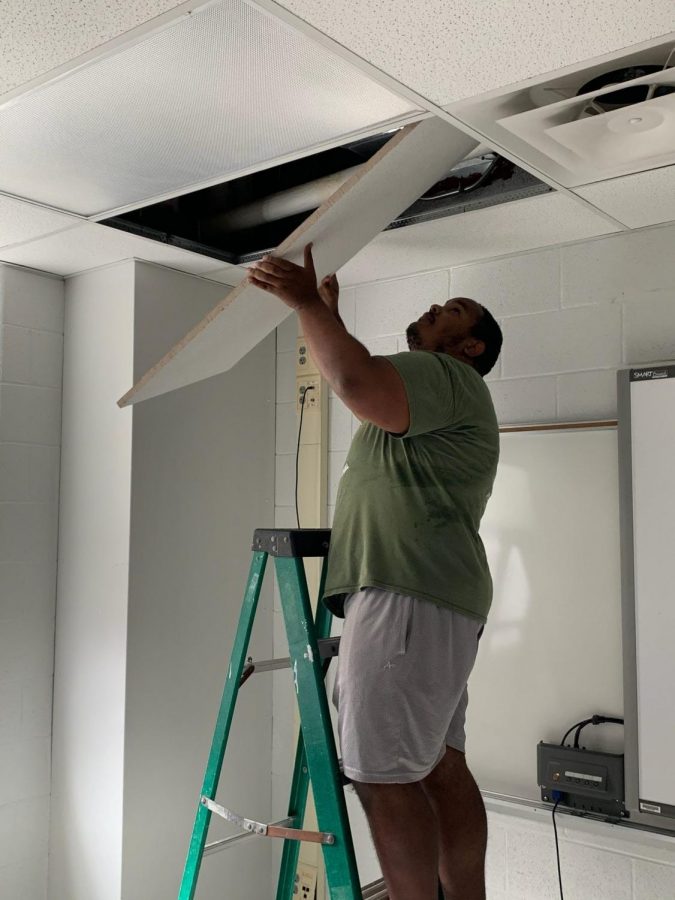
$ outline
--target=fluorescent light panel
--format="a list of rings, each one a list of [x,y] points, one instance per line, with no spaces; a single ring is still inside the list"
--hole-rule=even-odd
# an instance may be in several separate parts
[[[365,77],[361,72],[272,17],[239,0],[233,0],[207,8],[110,57],[99,60],[0,109],[0,191],[84,216],[99,216],[122,207],[141,204],[170,193],[186,193],[210,181],[225,180],[236,173],[401,118],[416,110],[411,104]]]

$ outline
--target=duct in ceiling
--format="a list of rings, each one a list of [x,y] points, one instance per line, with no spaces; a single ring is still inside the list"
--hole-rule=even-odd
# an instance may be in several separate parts
[[[247,263],[279,245],[301,222],[382,147],[392,134],[385,133],[264,170],[205,189],[174,198],[104,220],[105,224],[236,264]],[[388,228],[396,228],[548,192],[549,187],[511,162],[490,151],[463,161],[444,178],[390,224]]]

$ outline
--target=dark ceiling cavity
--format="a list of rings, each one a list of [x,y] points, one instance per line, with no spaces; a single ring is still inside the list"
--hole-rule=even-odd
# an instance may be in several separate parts
[[[648,84],[621,87],[621,85],[649,75],[660,72],[671,66],[649,65],[635,65],[603,73],[583,85],[577,92],[577,96],[591,93],[606,87],[616,85],[617,90],[593,98],[592,104],[598,108],[597,113],[618,109],[675,92],[675,86],[664,84],[655,86]]]
[[[104,220],[103,224],[234,264],[250,262],[279,245],[317,207],[316,192],[349,176],[345,172],[366,162],[392,137],[390,133],[364,139],[266,169]],[[461,163],[389,225],[390,230],[548,192],[551,188],[503,157],[490,153]],[[259,201],[274,197],[281,218],[270,212],[261,213]],[[284,210],[303,207],[307,207],[284,216]],[[246,221],[246,227],[231,227],[237,222]]]

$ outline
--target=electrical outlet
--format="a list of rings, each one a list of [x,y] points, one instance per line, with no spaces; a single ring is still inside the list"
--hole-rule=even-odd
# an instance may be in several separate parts
[[[294,896],[299,898],[299,900],[314,900],[315,896],[318,873],[317,867],[309,865],[305,863],[300,863],[296,873]]]
[[[303,396],[306,392],[306,397],[304,402],[305,412],[311,409],[319,410],[321,406],[321,378],[317,375],[310,375],[296,378],[296,408],[299,413],[301,406]]]
[[[307,374],[314,375],[320,373],[309,351],[309,348],[304,337],[300,336],[297,340],[296,347],[296,374],[298,377]]]

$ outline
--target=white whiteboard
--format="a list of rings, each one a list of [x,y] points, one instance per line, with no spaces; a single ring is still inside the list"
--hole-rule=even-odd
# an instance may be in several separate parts
[[[494,600],[470,680],[467,719],[467,762],[482,790],[540,801],[536,770],[536,748],[539,741],[559,742],[571,725],[595,713],[619,717],[623,715],[623,683],[617,441],[616,429],[502,433],[500,463],[495,487],[481,529],[494,581]],[[609,724],[585,728],[579,745],[612,752],[623,752],[623,727]]]
[[[675,716],[673,712],[673,689],[675,684],[675,528],[673,524],[675,505],[675,376],[660,380],[632,381],[630,385],[635,606],[638,718],[639,795],[642,800],[675,806]]]

